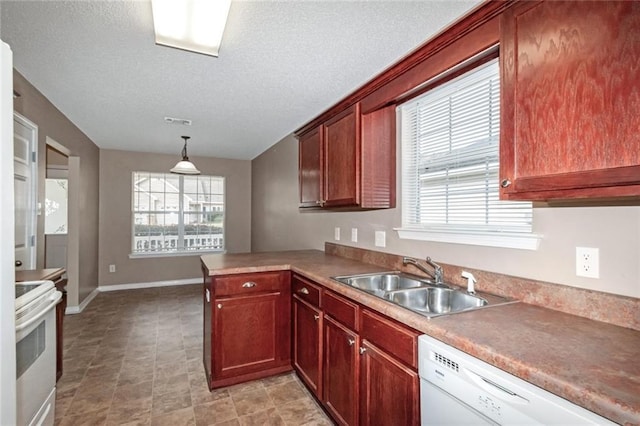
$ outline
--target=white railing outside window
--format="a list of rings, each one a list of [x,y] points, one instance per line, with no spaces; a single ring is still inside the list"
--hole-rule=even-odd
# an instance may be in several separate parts
[[[132,255],[186,253],[197,251],[224,251],[225,186],[224,177],[198,175],[193,176],[144,172],[132,172]]]
[[[532,238],[532,205],[528,202],[499,201],[500,81],[498,63],[496,58],[400,106],[402,149],[402,228],[398,229],[400,237],[437,241],[519,248],[537,248],[537,237]]]

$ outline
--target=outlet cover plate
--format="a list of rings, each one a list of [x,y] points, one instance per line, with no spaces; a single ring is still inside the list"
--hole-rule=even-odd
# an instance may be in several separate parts
[[[386,232],[384,231],[375,231],[375,246],[378,247],[385,247],[386,245]]]
[[[357,242],[358,240],[358,232],[357,228],[352,228],[351,231],[351,241],[353,242]]]
[[[336,241],[340,241],[341,236],[340,233],[340,227],[335,227],[334,230],[334,240]]]
[[[576,275],[581,277],[594,278],[599,278],[599,248],[576,247]]]

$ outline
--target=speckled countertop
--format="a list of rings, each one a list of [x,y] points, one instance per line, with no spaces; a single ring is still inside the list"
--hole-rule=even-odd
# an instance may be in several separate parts
[[[322,284],[332,290],[391,317],[523,379],[621,424],[640,424],[640,331],[621,327],[523,303],[510,304],[429,319],[366,293],[334,281],[329,277],[380,271],[389,269],[340,257],[328,255],[320,250],[295,251],[201,256],[210,276],[290,269]]]

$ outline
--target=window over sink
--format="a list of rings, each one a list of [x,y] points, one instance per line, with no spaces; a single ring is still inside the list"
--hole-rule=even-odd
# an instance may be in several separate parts
[[[204,251],[224,251],[225,195],[225,177],[200,175],[194,176],[144,172],[132,172],[132,257],[141,256],[193,254]]]
[[[538,237],[532,234],[532,203],[526,202],[500,201],[499,195],[500,86],[499,59],[495,58],[431,89],[422,95],[399,106],[402,152],[402,227],[397,229],[400,238],[526,249],[537,249]]]

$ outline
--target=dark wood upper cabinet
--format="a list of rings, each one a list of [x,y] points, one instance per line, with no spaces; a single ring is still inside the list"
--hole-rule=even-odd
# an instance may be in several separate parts
[[[299,138],[299,175],[300,207],[317,207],[321,205],[323,200],[323,193],[322,146],[322,136],[323,130],[321,125],[310,132]]]
[[[539,200],[640,196],[640,127],[637,114],[640,109],[640,81],[638,72],[640,62],[640,2],[614,1],[547,1],[518,3],[504,12],[501,21],[502,118],[501,137],[501,197],[507,199]]]
[[[325,155],[324,170],[324,206],[328,207],[337,206],[346,206],[359,205],[359,181],[358,176],[360,168],[360,125],[359,107],[351,107],[345,111],[324,124],[324,151]]]
[[[390,106],[362,115],[358,103],[333,116],[325,122],[305,133],[299,135],[299,167],[300,207],[316,207],[366,209],[389,208],[395,206],[395,106]]]

